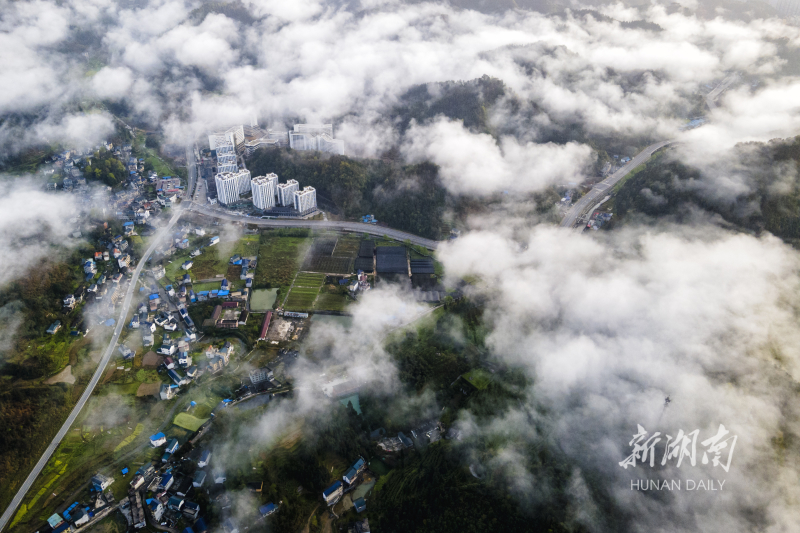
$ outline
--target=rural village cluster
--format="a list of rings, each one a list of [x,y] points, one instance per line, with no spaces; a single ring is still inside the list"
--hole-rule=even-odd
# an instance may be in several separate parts
[[[112,512],[121,511],[130,526],[137,529],[147,526],[171,532],[202,533],[209,531],[202,506],[195,501],[200,492],[222,510],[223,520],[211,529],[238,533],[252,526],[233,517],[223,466],[215,466],[216,451],[205,444],[220,410],[258,407],[291,390],[291,369],[298,356],[297,347],[310,329],[314,317],[342,316],[345,305],[372,287],[377,279],[432,278],[435,270],[434,259],[397,241],[389,243],[358,234],[328,233],[315,238],[286,294],[273,289],[254,289],[253,284],[261,262],[270,258],[234,248],[222,259],[224,274],[198,275],[197,265],[220,255],[223,248],[248,238],[258,240],[261,232],[244,222],[222,223],[205,213],[186,216],[158,245],[137,279],[133,275],[148,238],[155,238],[173,210],[192,201],[226,212],[239,212],[247,206],[259,217],[304,218],[319,215],[315,190],[292,180],[281,184],[276,174],[251,177],[242,156],[264,145],[342,154],[345,146],[333,137],[331,125],[297,125],[292,132],[282,134],[241,126],[209,135],[209,149],[195,150],[200,176],[193,196],[187,179],[145,170],[145,158],[135,156],[132,144],[116,146],[109,142],[93,150],[68,150],[56,156],[49,171],[63,179],[47,188],[71,193],[89,206],[95,193],[88,187],[83,171],[101,151],[121,161],[127,172],[125,187],[104,202],[110,218],[77,217],[80,229],[73,234],[74,239],[100,234],[96,250],[80,264],[85,282],[73,293],[63,295],[63,311],[47,330],[47,334],[83,336],[95,329],[113,331],[126,293],[131,289],[134,295],[108,374],[115,377],[143,369],[157,376],[156,382],[141,382],[135,396],[169,403],[206,386],[220,376],[231,374],[240,379],[240,386],[203,416],[195,416],[199,402],[181,404],[183,426],[169,424],[149,437],[152,461],[115,469],[103,468],[88,480],[87,488],[62,503],[41,531],[57,533],[87,529]],[[351,531],[368,533],[367,502],[376,477],[364,457],[352,457],[351,466],[318,496],[333,514],[353,507],[361,518],[352,523]],[[459,433],[434,419],[394,436],[378,430],[370,435],[386,458],[444,438],[460,438]],[[318,390],[330,400],[358,407],[358,392],[363,384],[341,371],[322,378]],[[252,326],[257,325],[256,343],[274,348],[279,355],[267,365],[253,367],[237,332]],[[261,521],[281,511],[281,501],[263,501],[252,511],[251,522]],[[446,294],[429,283],[415,293],[417,300],[436,305]],[[225,224],[238,228],[233,242],[225,242]],[[140,424],[120,447],[130,446],[142,431]],[[246,486],[258,499],[263,483],[252,482]],[[374,215],[364,215],[360,221],[376,225]]]

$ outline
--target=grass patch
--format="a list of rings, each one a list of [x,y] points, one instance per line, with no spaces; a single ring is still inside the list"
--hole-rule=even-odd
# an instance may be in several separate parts
[[[185,412],[181,412],[174,417],[173,424],[182,428],[193,432],[198,430],[208,419],[204,419],[198,418]]]
[[[487,388],[492,378],[491,374],[485,370],[480,368],[476,368],[462,375],[463,378],[479,390],[483,390]]]
[[[114,452],[118,452],[133,442],[143,430],[144,428],[143,424],[139,423],[136,426],[132,434],[124,439],[115,447]]]
[[[220,256],[220,245],[205,248],[202,254],[193,259],[194,264],[190,272],[193,278],[198,280],[215,278],[218,275],[227,276],[230,265],[229,261],[232,256],[237,255],[245,257],[258,256],[260,247],[258,235],[246,235],[239,239],[235,244],[229,255]],[[237,277],[241,267],[236,266]]]
[[[326,275],[319,273],[309,273],[303,272],[298,274],[294,282],[294,286],[315,287],[320,287],[323,283]]]
[[[395,471],[396,470],[391,470],[386,474],[381,476],[374,487],[375,492],[380,492],[383,487],[390,478]]]
[[[220,289],[221,279],[220,282],[192,283],[192,289],[196,293],[203,291],[207,291],[216,290]]]

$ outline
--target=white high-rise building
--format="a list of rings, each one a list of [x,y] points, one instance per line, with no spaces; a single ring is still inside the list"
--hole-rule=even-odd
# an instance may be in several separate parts
[[[216,174],[215,179],[218,202],[225,205],[237,202],[239,199],[239,178],[237,174],[230,172]]]
[[[317,205],[316,200],[316,192],[314,188],[307,185],[302,191],[294,191],[294,209],[303,214],[315,210]]]
[[[300,150],[308,150],[319,151],[344,155],[344,141],[333,138],[333,131],[332,124],[311,125],[309,124],[295,124],[292,132],[289,133],[289,141],[291,149]]]
[[[217,189],[217,195],[219,202],[225,205],[239,201],[240,194],[250,191],[250,186],[251,176],[249,170],[243,169],[236,172],[228,172],[218,173],[215,178]]]
[[[227,141],[219,143],[216,147],[217,163],[217,173],[238,172],[237,157],[233,143]]]
[[[299,190],[299,184],[296,180],[292,179],[285,183],[277,185],[278,204],[281,206],[290,206],[294,205],[294,198],[293,196],[294,192]]]
[[[252,199],[254,206],[260,209],[265,210],[272,209],[275,205],[278,181],[278,177],[275,173],[271,173],[264,176],[259,176],[252,179],[251,183],[252,193]]]
[[[236,174],[238,178],[239,190],[239,194],[242,194],[251,190],[251,175],[249,170],[245,169],[240,169]]]

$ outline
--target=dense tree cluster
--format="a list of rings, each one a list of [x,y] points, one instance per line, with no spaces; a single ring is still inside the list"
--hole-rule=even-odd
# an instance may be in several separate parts
[[[84,174],[87,180],[94,180],[99,181],[113,187],[125,181],[127,176],[127,172],[124,165],[110,152],[104,148],[102,148],[95,153],[90,164],[84,168]]]

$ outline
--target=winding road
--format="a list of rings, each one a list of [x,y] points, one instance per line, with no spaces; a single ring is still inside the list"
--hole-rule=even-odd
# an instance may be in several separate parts
[[[646,161],[658,150],[674,142],[670,140],[655,143],[647,147],[635,156],[625,165],[612,174],[604,180],[597,184],[571,207],[562,220],[560,224],[561,227],[571,228],[575,226],[586,213],[594,206],[623,178],[642,163]]]
[[[386,227],[355,222],[295,219],[264,219],[241,215],[208,206],[204,206],[192,203],[188,209],[193,212],[223,220],[244,223],[261,227],[327,229],[367,234],[380,237],[385,235],[399,241],[407,240],[413,244],[424,247],[429,250],[434,250],[439,246],[439,241],[432,240],[399,230]]]

